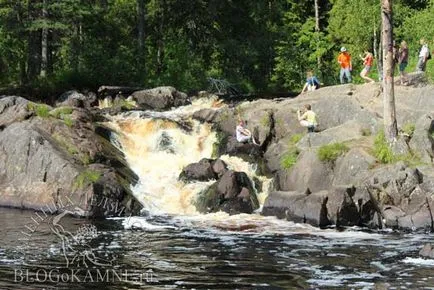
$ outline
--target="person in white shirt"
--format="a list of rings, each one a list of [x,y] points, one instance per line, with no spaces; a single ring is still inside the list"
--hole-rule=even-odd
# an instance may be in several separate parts
[[[419,57],[417,65],[417,70],[418,72],[422,72],[426,70],[426,64],[428,60],[429,54],[429,50],[428,45],[425,39],[421,39],[420,41],[420,45],[422,46],[419,52]]]
[[[238,142],[243,143],[249,142],[251,140],[255,145],[259,145],[254,139],[252,133],[246,127],[245,129],[245,125],[244,121],[240,120],[238,125],[236,128],[236,138]]]

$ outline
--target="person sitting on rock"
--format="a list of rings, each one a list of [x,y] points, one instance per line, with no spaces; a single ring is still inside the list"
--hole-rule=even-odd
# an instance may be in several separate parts
[[[302,93],[303,93],[307,90],[308,91],[313,91],[319,88],[320,87],[320,83],[317,77],[315,76],[314,75],[312,71],[311,70],[307,72],[307,75],[306,82],[301,92]]]
[[[297,111],[298,119],[300,121],[300,125],[304,127],[307,127],[309,133],[314,132],[318,125],[316,114],[316,113],[311,110],[311,105],[307,103],[304,107],[305,111],[302,115],[301,109]]]
[[[238,125],[236,128],[236,138],[238,142],[242,143],[253,142],[253,144],[258,145],[255,140],[251,132],[251,131],[246,128],[245,127],[245,122],[242,120],[240,120]]]

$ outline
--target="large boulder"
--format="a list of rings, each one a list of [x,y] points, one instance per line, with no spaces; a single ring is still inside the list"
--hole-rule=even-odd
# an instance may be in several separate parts
[[[86,95],[74,90],[72,90],[64,93],[57,99],[56,104],[57,107],[62,107],[66,106],[73,107],[87,107],[96,106],[98,102],[97,103],[97,99],[96,94],[95,94],[91,92]]]
[[[24,120],[28,118],[33,114],[30,112],[28,107],[29,101],[21,97],[17,96],[0,96],[0,130],[9,124],[18,121]]]
[[[376,164],[376,159],[364,150],[360,148],[354,148],[349,150],[343,157],[338,159],[336,162],[334,170],[335,176],[333,183],[334,186],[356,186],[361,185],[362,181],[366,179],[369,175],[369,170]]]
[[[342,226],[350,226],[359,225],[361,221],[360,213],[353,199],[355,188],[335,188],[330,190],[323,190],[313,193],[308,190],[304,192],[292,191],[277,191],[270,193],[265,202],[263,207],[262,214],[266,216],[275,216],[296,222],[308,223],[315,226],[323,227],[331,225]]]
[[[411,139],[409,143],[410,149],[421,158],[421,161],[428,163],[432,163],[434,156],[434,140],[432,134],[434,131],[434,122],[433,118],[431,114],[425,114],[419,118],[415,125],[415,130]]]
[[[326,205],[328,191],[322,191],[312,194],[309,191],[305,192],[300,192],[292,191],[288,192],[282,191],[276,191],[269,194],[263,206],[262,214],[266,216],[275,216],[296,222],[307,223],[322,227],[330,225],[330,222],[327,216],[327,210]]]
[[[195,205],[198,211],[202,213],[206,213],[222,211],[232,214],[247,213],[251,213],[259,207],[259,203],[252,182],[244,172],[237,172],[229,170],[224,173],[222,177],[198,196]]]
[[[187,94],[178,91],[172,87],[167,86],[165,87],[159,87],[151,89],[137,91],[132,94],[132,98],[137,104],[139,108],[146,109],[151,109],[159,111],[168,109],[189,104],[189,100]]]
[[[96,134],[89,112],[79,110],[70,115],[71,124],[51,115],[43,117],[35,116],[27,120],[14,122],[0,131],[0,206],[5,206],[39,210],[46,208],[62,210],[66,202],[82,209],[81,216],[106,216],[122,214],[138,214],[142,206],[134,199],[129,187],[137,181],[137,176],[128,168],[121,152],[117,149],[107,140]]]
[[[228,169],[225,162],[219,159],[216,160],[204,158],[197,163],[193,163],[186,166],[179,175],[179,179],[185,182],[194,181],[207,181],[220,178]]]
[[[329,189],[333,183],[333,169],[330,163],[320,161],[315,150],[308,150],[302,152],[299,156],[296,164],[289,170],[282,169],[277,172],[276,177],[276,185],[278,190],[287,191],[293,191],[304,192],[308,187],[312,192],[316,192]]]

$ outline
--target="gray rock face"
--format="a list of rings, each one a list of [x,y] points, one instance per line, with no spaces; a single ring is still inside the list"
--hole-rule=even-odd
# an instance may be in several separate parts
[[[330,164],[322,162],[318,159],[316,152],[312,150],[308,150],[301,153],[296,164],[288,171],[286,170],[282,170],[278,171],[276,179],[277,187],[279,190],[286,191],[295,191],[304,192],[308,188],[313,192],[329,189],[333,183],[333,171]]]
[[[308,223],[316,226],[323,227],[331,225],[342,226],[348,226],[359,225],[361,220],[360,213],[353,199],[355,189],[351,188],[336,188],[329,191],[323,190],[313,193],[308,190],[304,192],[291,191],[287,192],[283,191],[278,191],[270,193],[265,202],[262,212],[262,214],[267,216],[271,215],[297,222]]]
[[[152,89],[136,91],[132,95],[133,100],[137,102],[138,107],[144,109],[151,109],[159,111],[188,104],[189,103],[188,96],[184,93],[178,91],[172,87],[158,87]]]
[[[434,122],[433,118],[431,114],[425,114],[419,118],[415,125],[415,130],[413,135],[410,141],[409,145],[412,151],[418,154],[423,162],[432,163],[434,155],[434,140],[431,134],[434,132]]]
[[[28,109],[28,105],[29,101],[21,97],[15,96],[0,96],[0,129],[14,122],[18,121],[23,120],[31,116],[32,114]]]
[[[336,161],[336,164],[334,169],[335,175],[333,182],[333,186],[346,186],[348,187],[353,185],[356,186],[361,185],[361,182],[368,177],[370,168],[376,163],[376,159],[370,155],[360,148],[353,148],[344,156]]]
[[[259,203],[254,189],[252,185],[252,182],[244,172],[236,172],[228,169],[223,175],[223,176],[206,190],[199,194],[195,204],[198,211],[204,213],[223,211],[230,214],[251,213],[259,207]]]
[[[76,207],[80,207],[83,211],[77,214],[85,216],[103,216],[127,214],[138,214],[141,206],[132,195],[129,189],[129,184],[134,184],[138,177],[127,167],[122,155],[115,147],[96,133],[89,112],[77,110],[70,115],[74,124],[70,127],[64,124],[63,120],[50,117],[45,118],[35,117],[25,120],[20,119],[0,130],[0,206],[6,206],[39,210],[49,207],[62,210],[66,204]],[[4,113],[15,112],[25,112],[22,108],[24,101],[19,101],[0,114],[0,120]]]

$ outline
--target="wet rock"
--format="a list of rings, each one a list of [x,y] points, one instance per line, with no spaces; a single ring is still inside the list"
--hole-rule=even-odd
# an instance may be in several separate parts
[[[138,214],[141,206],[132,195],[129,187],[137,181],[137,177],[126,164],[121,152],[117,149],[107,140],[96,134],[89,111],[82,109],[77,109],[70,115],[73,125],[66,125],[63,120],[51,116],[42,118],[35,116],[25,120],[18,120],[0,131],[0,206],[6,206],[39,210],[47,206],[55,206],[62,210],[62,203],[68,202],[83,209],[82,216],[104,216],[120,214]],[[21,101],[15,109],[10,108],[0,113],[0,121],[4,113],[9,114],[9,110],[20,111]],[[112,208],[104,208],[104,203],[94,202],[106,198]]]
[[[423,247],[419,252],[419,254],[420,256],[433,259],[434,257],[434,245],[430,243],[426,243]]]
[[[327,195],[327,202],[326,202],[328,217],[333,224],[337,226],[352,226],[359,225],[361,218],[360,213],[353,199],[356,189],[355,187],[350,187],[346,188],[345,187],[341,188],[336,188],[330,189]]]
[[[262,214],[266,216],[276,216],[280,218],[284,218],[291,221],[304,223],[308,223],[315,226],[324,227],[330,225],[331,223],[327,215],[327,200],[328,191],[320,191],[315,193],[305,192],[299,192],[293,191],[289,192],[279,191],[274,192],[270,193],[265,202],[263,207]]]
[[[202,109],[193,113],[193,118],[202,122],[212,122],[215,120],[218,113],[219,112],[215,109]]]
[[[152,89],[136,91],[132,95],[133,100],[137,103],[138,107],[144,109],[151,109],[159,111],[169,109],[172,107],[176,107],[186,105],[190,102],[189,101],[188,96],[184,93],[178,91],[172,87],[158,87]]]
[[[252,143],[242,143],[237,141],[235,137],[229,137],[227,141],[226,145],[222,150],[221,155],[226,154],[233,156],[238,156],[246,160],[257,160],[257,158],[261,157],[262,152],[260,147]]]
[[[188,165],[184,168],[180,174],[179,179],[185,182],[194,181],[207,181],[215,179],[217,179],[217,175],[213,170],[213,164],[212,166],[213,160],[211,159],[203,158],[197,163],[193,163]]]
[[[206,213],[221,211],[226,212],[230,214],[251,213],[259,207],[259,203],[254,189],[252,185],[252,182],[244,172],[236,172],[228,169],[220,179],[199,195],[195,203],[196,207],[199,212]]]

